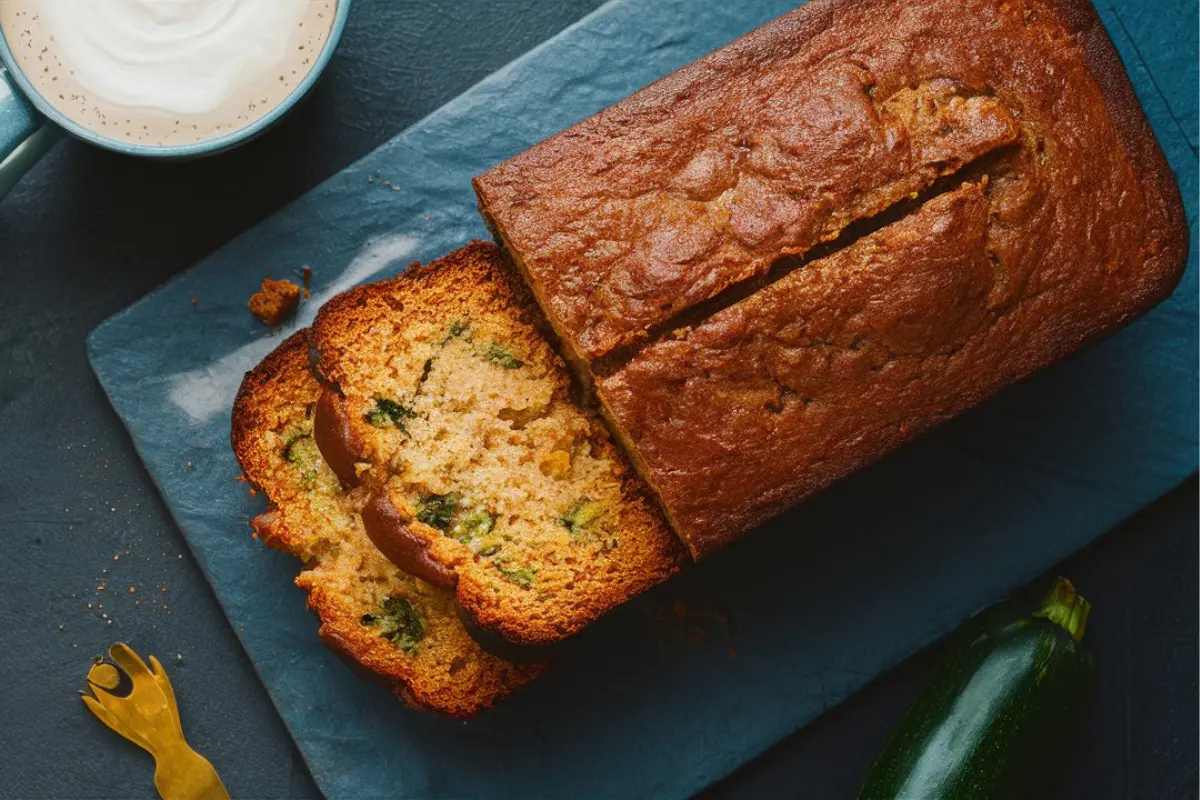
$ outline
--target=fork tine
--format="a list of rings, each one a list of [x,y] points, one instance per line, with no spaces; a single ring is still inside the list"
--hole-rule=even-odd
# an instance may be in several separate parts
[[[111,728],[115,728],[112,719],[104,708],[91,696],[85,693],[80,693],[81,698],[87,707],[94,715]]]
[[[128,675],[136,683],[139,678],[145,679],[154,677],[142,659],[124,643],[119,642],[112,645],[109,649],[109,654],[113,659]]]
[[[151,674],[166,696],[173,707],[177,705],[172,685],[169,678],[161,664],[153,654],[149,656]]]

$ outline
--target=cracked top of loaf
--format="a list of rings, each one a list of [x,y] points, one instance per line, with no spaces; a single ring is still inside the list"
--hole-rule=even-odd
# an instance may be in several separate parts
[[[1025,235],[1032,247],[1055,235],[1094,235],[1128,243],[1126,258],[1142,247],[1168,249],[1179,236],[1180,218],[1164,207],[1171,181],[1101,24],[1086,0],[955,0],[815,0],[476,178],[481,209],[524,273],[559,336],[578,362],[592,361],[652,336],[684,312],[770,270],[780,258],[802,254],[989,152],[1010,172],[1015,161],[1023,167],[1002,225],[1020,227],[1048,202],[1082,224],[1057,225],[1042,218]],[[1030,275],[1011,275],[1015,294]]]

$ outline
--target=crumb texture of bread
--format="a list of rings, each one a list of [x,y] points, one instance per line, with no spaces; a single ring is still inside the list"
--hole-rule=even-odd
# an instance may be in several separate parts
[[[255,520],[255,527],[268,545],[298,557],[305,565],[295,582],[308,593],[309,605],[320,619],[320,638],[354,667],[384,683],[413,706],[460,718],[470,717],[535,677],[545,666],[538,663],[513,664],[487,653],[470,637],[458,617],[454,595],[401,572],[380,554],[365,534],[358,512],[363,499],[361,491],[346,492],[321,457],[312,436],[312,411],[321,388],[310,371],[308,331],[302,331],[289,338],[246,377],[234,405],[232,438],[235,452],[248,479],[268,495],[272,509]]]
[[[275,280],[265,277],[259,290],[252,294],[248,302],[249,311],[262,322],[271,326],[277,326],[291,316],[295,311],[299,303],[301,292],[300,287],[288,280]]]
[[[627,462],[612,443],[602,419],[575,398],[568,371],[550,345],[529,298],[491,243],[473,243],[427,266],[415,268],[396,279],[354,289],[329,302],[313,324],[320,375],[340,392],[346,417],[360,446],[362,484],[387,498],[430,557],[454,572],[458,602],[480,625],[520,644],[546,644],[572,634],[607,610],[676,572],[684,552]]]

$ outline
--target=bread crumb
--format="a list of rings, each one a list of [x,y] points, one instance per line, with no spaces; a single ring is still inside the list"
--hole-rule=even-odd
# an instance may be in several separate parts
[[[293,314],[300,301],[300,287],[288,280],[275,280],[264,278],[260,289],[249,298],[248,307],[252,314],[267,325],[276,326]]]
[[[312,268],[308,265],[304,265],[302,268],[302,281],[305,288],[308,289],[311,287],[311,280],[313,272]]]

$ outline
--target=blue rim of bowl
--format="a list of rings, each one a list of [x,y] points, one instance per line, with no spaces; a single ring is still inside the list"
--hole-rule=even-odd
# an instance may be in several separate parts
[[[269,128],[291,110],[319,79],[337,47],[346,24],[351,0],[336,0],[335,18],[324,48],[305,78],[278,104],[269,112],[252,123],[235,131],[212,139],[185,145],[158,146],[140,145],[105,137],[71,119],[58,110],[39,93],[18,66],[2,30],[0,30],[0,58],[8,72],[8,76],[18,87],[25,98],[38,112],[75,137],[105,149],[121,153],[154,158],[186,158],[218,153],[248,141]]]

